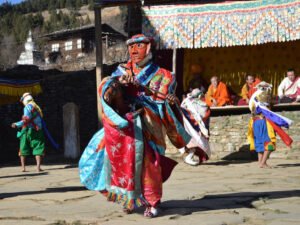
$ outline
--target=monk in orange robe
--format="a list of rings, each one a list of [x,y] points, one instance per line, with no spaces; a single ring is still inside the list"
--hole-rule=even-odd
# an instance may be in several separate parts
[[[228,105],[232,104],[231,101],[230,95],[226,85],[223,82],[219,81],[218,77],[217,76],[213,76],[211,79],[211,84],[208,89],[205,99],[208,106],[221,106]]]
[[[257,84],[261,82],[260,79],[256,78],[253,75],[249,74],[246,77],[246,82],[242,88],[241,92],[241,96],[242,98],[238,101],[238,105],[247,105],[249,104],[249,100],[253,94],[257,89],[255,87]]]

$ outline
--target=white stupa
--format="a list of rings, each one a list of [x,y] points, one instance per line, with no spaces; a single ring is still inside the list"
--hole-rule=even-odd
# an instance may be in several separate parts
[[[24,46],[25,46],[25,51],[22,52],[18,60],[17,59],[17,64],[22,65],[34,65],[36,60],[35,61],[36,57],[35,51],[36,52],[34,43],[32,39],[32,34],[30,30],[28,36],[28,37],[26,42]]]

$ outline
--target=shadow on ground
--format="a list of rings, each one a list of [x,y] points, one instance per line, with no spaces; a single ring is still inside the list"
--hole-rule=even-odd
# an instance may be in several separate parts
[[[210,162],[209,161],[202,164],[203,165],[208,165],[221,166],[225,166],[233,164],[241,164],[254,162],[251,160],[220,160],[222,161]]]
[[[250,151],[249,149],[249,145],[242,145],[237,152],[232,152],[234,153],[229,154],[224,157],[219,161],[215,162],[209,162],[204,163],[204,165],[208,165],[225,166],[232,164],[238,164],[249,163],[255,161],[257,161],[257,153],[254,151]]]
[[[79,157],[78,159],[66,159],[63,154],[52,154],[50,155],[46,155],[42,160],[42,166],[45,165],[64,165],[69,164],[68,167],[66,166],[65,168],[73,168],[77,167],[79,161]],[[16,157],[15,160],[14,160],[7,162],[0,162],[0,168],[20,166],[20,162],[18,157]],[[31,165],[35,165],[36,163],[34,156],[30,156],[26,157],[26,164],[27,166]]]
[[[47,171],[50,170],[48,171],[53,170],[62,170],[76,168],[79,166],[76,164],[64,165],[63,163],[62,167],[52,168],[48,168],[46,169]],[[54,165],[61,166],[58,164],[53,164],[55,163],[51,164],[44,164],[47,165]]]
[[[16,175],[0,176],[0,179],[5,178],[10,178],[25,177],[32,177],[46,175],[48,174],[48,172],[44,172],[34,173],[29,174],[25,172],[24,173]]]
[[[255,201],[261,200],[266,201],[270,199],[275,199],[295,197],[300,197],[300,190],[287,190],[285,191],[263,192],[245,192],[225,194],[211,195],[207,195],[200,199],[190,200],[172,200],[163,202],[160,206],[162,210],[162,216],[167,215],[173,215],[175,220],[177,214],[182,216],[191,214],[195,212],[226,209],[251,208],[255,208],[252,203]]]
[[[44,189],[46,190],[34,191],[17,192],[7,193],[1,193],[0,195],[0,199],[10,198],[13,197],[27,195],[45,194],[48,193],[61,193],[73,191],[84,191],[88,190],[84,187],[82,186],[70,186],[68,187],[48,188]]]
[[[293,164],[280,164],[276,165],[276,167],[280,167],[284,168],[289,167],[300,167],[300,163],[295,163]]]
[[[254,151],[250,151],[250,145],[248,144],[241,146],[238,151],[234,152],[231,153],[222,158],[222,160],[242,160],[251,161],[255,161],[259,158],[257,158],[257,153]]]

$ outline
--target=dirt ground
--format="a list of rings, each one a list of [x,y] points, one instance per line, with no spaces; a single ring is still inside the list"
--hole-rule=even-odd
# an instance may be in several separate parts
[[[210,161],[198,167],[192,167],[180,162],[169,179],[164,185],[164,195],[160,210],[160,216],[153,219],[143,218],[142,209],[138,209],[135,214],[127,215],[123,214],[120,205],[113,203],[107,202],[103,196],[97,192],[86,190],[80,183],[78,175],[78,169],[76,164],[51,164],[43,166],[44,172],[36,173],[34,165],[28,167],[29,173],[20,173],[20,167],[16,165],[4,166],[0,168],[0,225],[7,225],[25,224],[36,225],[53,224],[62,225],[99,224],[103,225],[114,224],[173,224],[230,225],[244,224],[251,225],[300,225],[300,159],[270,159],[270,164],[274,165],[272,169],[259,169],[256,162],[240,161]]]

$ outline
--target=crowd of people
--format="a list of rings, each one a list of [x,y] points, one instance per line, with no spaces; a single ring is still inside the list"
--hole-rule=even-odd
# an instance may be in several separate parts
[[[241,106],[244,105],[248,105],[250,99],[253,94],[257,89],[256,86],[262,81],[258,78],[251,74],[247,74],[245,78],[245,83],[242,88],[239,95],[234,95],[226,85],[226,84],[219,80],[220,79],[216,76],[211,77],[210,81],[211,83],[208,88],[205,95],[205,100],[208,106],[213,107],[218,107],[230,105],[237,105]],[[288,69],[286,76],[279,85],[277,90],[278,96],[274,98],[273,103],[293,103],[300,102],[300,79],[295,74],[294,69]],[[189,91],[192,91],[195,87],[195,83],[197,83],[199,89],[203,92],[205,91],[205,83],[202,78],[198,78],[198,83],[194,81],[190,83],[189,87]]]

